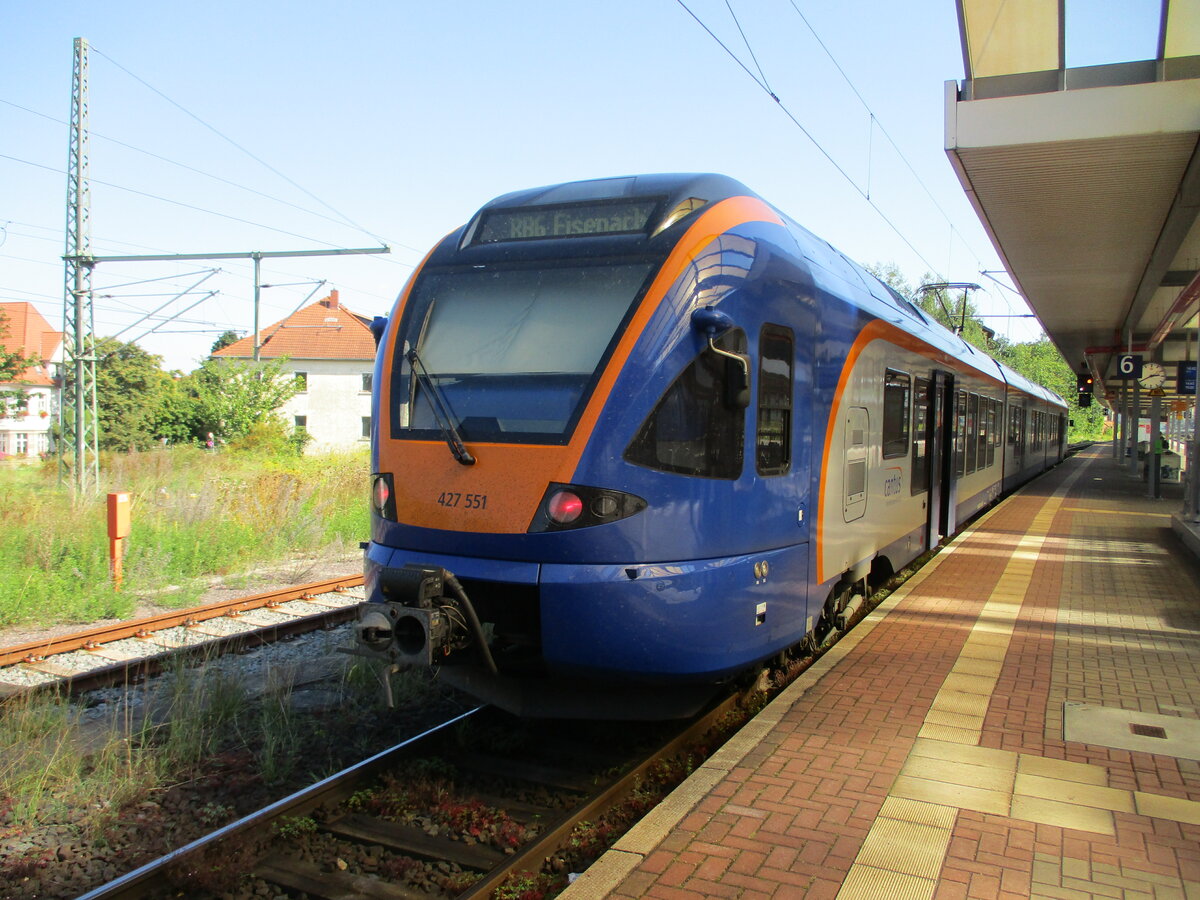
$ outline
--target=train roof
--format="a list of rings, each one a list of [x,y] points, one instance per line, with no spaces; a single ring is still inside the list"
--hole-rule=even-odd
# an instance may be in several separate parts
[[[459,248],[480,241],[488,216],[507,209],[653,198],[661,201],[652,213],[660,220],[646,224],[649,231],[655,235],[685,217],[716,202],[736,196],[750,196],[764,201],[782,217],[805,258],[847,287],[842,294],[869,313],[892,322],[935,347],[1016,388],[1055,405],[1066,405],[1057,394],[1013,371],[956,335],[872,274],[739,181],[713,172],[633,175],[562,183],[512,192],[496,198],[484,205],[464,228]]]
[[[796,239],[801,251],[811,263],[833,273],[850,288],[851,298],[857,305],[880,318],[888,320],[937,348],[971,365],[986,376],[998,378],[1009,385],[1053,405],[1065,406],[1063,399],[1054,392],[1011,369],[954,333],[876,276],[781,211],[776,208]]]
[[[736,196],[758,196],[743,184],[727,176],[709,173],[674,173],[668,174],[636,175],[594,179],[545,186],[508,193],[492,200],[481,208],[480,213],[499,208],[572,203],[650,196],[667,197],[668,201],[692,196],[702,199],[707,204]]]

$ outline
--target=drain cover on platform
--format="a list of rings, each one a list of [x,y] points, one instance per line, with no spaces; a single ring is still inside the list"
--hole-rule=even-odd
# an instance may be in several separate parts
[[[1146,752],[1187,759],[1200,759],[1200,719],[1137,712],[1118,708],[1091,705],[1069,701],[1064,703],[1064,740],[1141,752]]]

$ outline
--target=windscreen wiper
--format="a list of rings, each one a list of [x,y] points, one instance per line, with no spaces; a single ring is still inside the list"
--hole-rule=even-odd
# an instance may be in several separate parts
[[[461,465],[475,465],[476,459],[467,449],[460,434],[454,424],[453,418],[440,387],[432,380],[419,357],[416,349],[412,348],[406,353],[406,358],[426,397],[432,413],[453,456]]]

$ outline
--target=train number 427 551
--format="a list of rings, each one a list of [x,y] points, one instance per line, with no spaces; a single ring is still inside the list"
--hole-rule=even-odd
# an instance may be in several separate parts
[[[439,505],[450,508],[477,509],[486,509],[488,499],[487,494],[450,492],[441,492],[437,501]]]

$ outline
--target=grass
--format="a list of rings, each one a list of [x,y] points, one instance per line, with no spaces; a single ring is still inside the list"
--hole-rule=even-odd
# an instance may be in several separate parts
[[[376,687],[354,664],[336,687],[342,699],[331,714],[302,716],[293,711],[291,682],[280,682],[256,697],[242,680],[208,663],[177,667],[165,681],[169,689],[153,694],[144,687],[128,687],[130,697],[140,694],[139,702],[119,704],[86,727],[80,727],[81,708],[63,697],[38,694],[0,704],[0,836],[47,823],[69,824],[82,834],[95,836],[130,808],[201,774],[223,755],[236,759],[239,773],[267,786],[280,785],[292,779],[320,777],[340,768],[362,748],[345,736],[363,709],[373,709],[379,700]],[[236,811],[231,807],[210,804],[206,817],[228,821]],[[361,735],[369,745],[378,735]]]
[[[192,603],[210,577],[236,575],[266,561],[276,561],[293,553],[353,546],[368,535],[367,459],[364,453],[308,457],[284,457],[228,452],[213,454],[193,447],[182,446],[146,452],[108,455],[102,459],[101,490],[95,498],[73,498],[69,488],[59,487],[53,462],[43,467],[0,468],[0,626],[69,623],[130,616],[139,597],[178,607]],[[123,590],[117,593],[110,583],[105,494],[113,490],[130,493],[132,524],[126,543]]]

